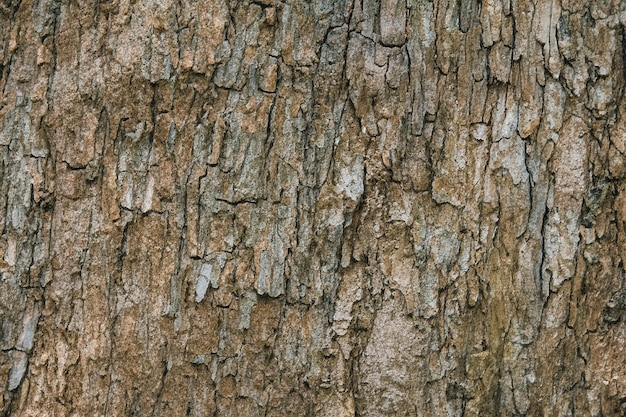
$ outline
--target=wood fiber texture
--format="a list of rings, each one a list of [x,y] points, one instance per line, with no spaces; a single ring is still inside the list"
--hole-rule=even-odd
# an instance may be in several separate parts
[[[626,137],[625,62],[626,2],[618,0],[229,0],[0,0],[0,416],[626,416]]]

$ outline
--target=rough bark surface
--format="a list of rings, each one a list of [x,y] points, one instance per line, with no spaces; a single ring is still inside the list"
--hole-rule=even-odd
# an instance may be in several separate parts
[[[626,3],[619,0],[283,0],[130,1],[1,0],[0,17],[0,416],[523,416],[626,416],[626,156],[625,43]]]

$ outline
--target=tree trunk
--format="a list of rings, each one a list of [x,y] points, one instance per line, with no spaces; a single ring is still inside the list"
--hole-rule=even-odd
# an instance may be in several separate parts
[[[618,0],[379,0],[135,1],[1,0],[0,15],[0,416],[626,416],[626,153],[625,46],[626,2]]]

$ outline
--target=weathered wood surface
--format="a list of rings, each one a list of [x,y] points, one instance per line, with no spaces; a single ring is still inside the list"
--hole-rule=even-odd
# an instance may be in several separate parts
[[[0,416],[496,416],[622,416],[626,411],[626,199],[625,2],[614,0],[388,0],[130,1],[2,0],[0,8]]]

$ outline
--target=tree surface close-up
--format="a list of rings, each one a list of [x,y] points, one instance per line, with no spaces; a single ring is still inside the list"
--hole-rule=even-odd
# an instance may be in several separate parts
[[[612,0],[0,0],[0,416],[267,416],[626,416],[626,1]]]

